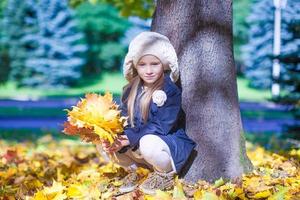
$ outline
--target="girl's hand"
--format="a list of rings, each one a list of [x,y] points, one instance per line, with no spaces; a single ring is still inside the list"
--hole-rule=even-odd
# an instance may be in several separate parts
[[[118,151],[123,147],[129,145],[129,141],[126,135],[119,135],[118,139],[117,137],[115,141],[111,146],[110,143],[107,141],[106,141],[102,143],[103,149],[105,151],[109,153],[113,153]]]
[[[102,147],[105,152],[109,152],[109,150],[111,146],[109,142],[110,141],[104,140],[106,141],[101,141],[101,143]]]

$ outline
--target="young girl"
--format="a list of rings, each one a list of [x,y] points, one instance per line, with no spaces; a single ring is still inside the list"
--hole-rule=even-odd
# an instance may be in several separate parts
[[[138,187],[146,194],[154,194],[157,189],[163,190],[172,188],[174,175],[179,173],[187,160],[192,150],[195,146],[195,142],[187,136],[179,119],[182,113],[181,104],[181,90],[175,83],[179,77],[179,72],[176,53],[174,48],[167,37],[161,34],[149,31],[145,31],[136,36],[131,42],[124,63],[124,76],[129,82],[124,88],[121,100],[122,116],[128,116],[129,124],[124,130],[124,134],[119,136],[115,143],[111,145],[105,142],[97,146],[97,150],[102,154],[114,152],[117,156],[118,160],[118,164],[128,169],[129,173],[123,180],[123,186],[120,187],[120,193],[133,191],[137,187],[138,179],[135,169],[139,166],[147,167],[154,170],[143,183]]]

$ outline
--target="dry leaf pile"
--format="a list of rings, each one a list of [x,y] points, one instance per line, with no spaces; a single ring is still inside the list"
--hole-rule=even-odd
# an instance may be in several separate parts
[[[56,200],[71,199],[143,199],[147,200],[158,199],[164,200],[179,199],[204,199],[208,200],[221,199],[267,199],[271,200],[280,199],[300,199],[300,150],[295,149],[283,155],[272,153],[265,150],[261,147],[247,143],[247,153],[255,166],[255,170],[251,173],[243,176],[242,181],[237,183],[225,182],[222,178],[218,180],[213,184],[200,180],[194,185],[186,185],[183,180],[177,180],[174,189],[170,191],[158,191],[155,196],[145,195],[138,190],[134,192],[122,196],[114,197],[118,187],[122,184],[121,180],[126,174],[124,169],[110,163],[106,164],[97,152],[94,145],[74,140],[63,140],[55,141],[49,134],[34,143],[30,142],[14,143],[3,140],[0,140],[0,199]],[[149,171],[140,167],[137,172],[143,176],[147,176]]]

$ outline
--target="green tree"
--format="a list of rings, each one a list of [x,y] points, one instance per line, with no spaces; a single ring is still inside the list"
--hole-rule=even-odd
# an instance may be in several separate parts
[[[87,1],[92,4],[97,5],[99,3],[108,3],[114,6],[114,7],[118,9],[121,15],[126,17],[133,16],[138,16],[142,18],[150,18],[152,15],[154,11],[154,1],[152,0],[137,0],[131,1],[111,0],[69,0],[69,4],[73,7],[76,7]]]
[[[248,35],[249,25],[246,21],[246,19],[250,13],[251,6],[254,1],[255,0],[233,0],[233,35],[234,49],[234,53],[235,61],[238,66],[238,72],[244,73],[244,65],[243,60],[241,56],[241,46],[245,45],[248,41]]]
[[[0,3],[0,83],[5,82],[7,81],[9,72],[9,58],[7,45],[5,45],[4,40],[4,26],[3,21],[4,15],[4,11],[7,4],[7,0],[2,0]]]
[[[125,47],[120,42],[121,38],[123,37],[125,32],[130,26],[130,24],[127,19],[119,16],[118,12],[115,8],[108,4],[100,3],[94,4],[96,5],[86,2],[76,7],[76,15],[81,29],[85,34],[86,41],[88,46],[88,50],[87,63],[84,69],[84,72],[86,75],[91,74],[98,74],[104,69],[114,70],[118,70],[121,65],[122,60],[125,55]]]

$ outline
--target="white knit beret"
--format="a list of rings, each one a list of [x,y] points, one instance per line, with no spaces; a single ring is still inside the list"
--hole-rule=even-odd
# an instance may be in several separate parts
[[[128,52],[124,59],[123,70],[124,77],[129,81],[131,81],[133,77],[138,74],[134,74],[134,66],[136,66],[139,60],[142,56],[150,54],[155,56],[160,59],[164,67],[164,70],[171,70],[170,75],[171,80],[174,82],[178,81],[179,75],[178,62],[177,55],[173,46],[167,37],[163,35],[156,32],[148,31],[144,31],[137,35],[130,43],[128,48]]]

